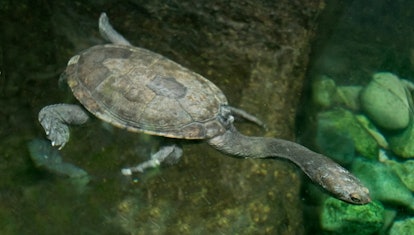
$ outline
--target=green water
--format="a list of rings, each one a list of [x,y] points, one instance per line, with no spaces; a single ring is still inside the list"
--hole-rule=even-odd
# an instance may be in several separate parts
[[[70,57],[90,46],[103,43],[97,28],[97,20],[101,11],[106,11],[117,29],[133,43],[158,52],[209,78],[222,89],[232,104],[250,111],[270,125],[270,131],[242,122],[237,125],[246,134],[275,136],[292,139],[296,130],[304,145],[315,147],[315,128],[313,118],[317,109],[309,102],[311,80],[321,74],[328,75],[341,85],[366,85],[375,71],[388,71],[407,79],[414,79],[413,39],[414,5],[408,1],[327,1],[324,12],[320,1],[307,1],[313,5],[288,7],[273,1],[247,1],[239,6],[238,1],[220,2],[194,2],[155,1],[151,4],[144,1],[0,1],[0,234],[308,234],[321,234],[320,219],[321,201],[327,196],[319,190],[301,186],[308,183],[296,167],[283,161],[243,160],[227,157],[199,141],[184,143],[184,156],[178,164],[165,166],[128,178],[121,175],[120,169],[143,161],[159,146],[160,138],[119,130],[94,118],[85,125],[71,128],[71,139],[59,154],[65,162],[78,166],[90,174],[88,183],[57,175],[37,167],[30,157],[28,143],[35,138],[45,139],[45,135],[37,119],[38,111],[46,105],[63,102],[76,103],[69,90],[57,82]],[[304,35],[304,44],[311,44],[310,62],[306,64],[309,48],[299,52],[284,45],[297,38],[289,34],[300,26],[292,24],[292,30],[276,31],[274,25],[290,25],[290,15],[303,18],[309,34],[315,33],[315,41]],[[411,218],[413,213],[403,206],[385,203],[385,208],[390,210],[390,225],[394,219]],[[294,69],[282,84],[275,82],[285,66]],[[288,14],[285,20],[275,21],[275,12]],[[295,108],[300,96],[303,102],[297,105],[301,111],[295,123]],[[291,65],[288,59],[299,57],[299,65]],[[308,78],[304,84],[300,78],[306,73]],[[303,83],[305,90],[297,92]],[[227,27],[220,32],[222,24]]]
[[[0,1],[2,41],[0,56],[1,71],[0,80],[1,103],[0,120],[0,225],[0,234],[205,234],[252,233],[266,231],[301,230],[298,206],[299,197],[291,197],[299,194],[299,178],[294,167],[285,163],[273,164],[267,161],[243,161],[225,156],[208,146],[197,141],[184,143],[184,157],[178,164],[159,168],[128,178],[121,175],[121,168],[143,162],[158,146],[160,139],[141,134],[135,134],[120,130],[93,118],[87,124],[71,128],[70,142],[57,154],[51,152],[52,157],[60,156],[65,163],[75,165],[89,173],[89,183],[54,174],[30,159],[28,143],[35,139],[45,139],[45,134],[37,119],[38,111],[46,105],[63,102],[76,103],[69,90],[58,84],[58,80],[70,57],[93,45],[105,43],[98,33],[98,18],[101,11],[106,11],[114,24],[133,43],[161,53],[212,78],[229,96],[230,101],[236,104],[242,97],[240,90],[246,85],[241,79],[250,73],[250,66],[244,66],[250,58],[221,53],[218,49],[209,49],[209,44],[203,37],[213,37],[212,33],[217,24],[208,22],[198,13],[182,13],[176,3],[127,1],[56,2],[40,1]],[[265,131],[253,125],[241,123],[240,127],[251,134],[263,135]],[[283,225],[284,221],[274,220],[281,217],[290,219],[289,225]],[[276,176],[287,180],[274,183]],[[233,14],[237,15],[237,10],[229,9]],[[290,201],[297,205],[292,210]],[[224,44],[219,40],[213,40],[217,44]],[[35,156],[46,160],[45,156]],[[281,201],[288,202],[286,206]]]

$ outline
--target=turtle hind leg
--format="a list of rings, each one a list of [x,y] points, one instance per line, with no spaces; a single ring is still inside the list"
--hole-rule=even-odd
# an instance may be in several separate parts
[[[89,118],[85,111],[81,107],[77,105],[65,104],[56,104],[44,107],[39,113],[38,118],[40,123],[44,129],[48,138],[52,143],[53,146],[59,146],[59,149],[62,149],[69,139],[70,134],[68,124],[79,125],[85,123]]]
[[[122,45],[126,45],[131,46],[130,42],[124,38],[121,34],[116,31],[109,22],[109,20],[106,14],[107,13],[101,13],[99,20],[99,30],[102,37],[107,40],[115,44]]]
[[[144,172],[147,168],[151,168],[159,166],[162,162],[168,162],[173,163],[178,161],[181,157],[183,152],[182,153],[182,148],[175,144],[171,144],[173,145],[166,145],[161,147],[160,150],[151,156],[151,159],[141,163],[134,167],[124,168],[121,170],[123,175],[132,175],[132,173],[137,172]]]
[[[265,123],[253,115],[241,109],[230,106],[228,106],[228,107],[233,115],[240,117],[257,125],[267,130],[267,127]]]

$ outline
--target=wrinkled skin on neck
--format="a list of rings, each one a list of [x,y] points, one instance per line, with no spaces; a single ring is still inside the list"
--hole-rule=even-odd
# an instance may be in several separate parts
[[[365,204],[370,202],[369,191],[359,180],[348,171],[327,157],[312,151],[303,146],[296,143],[280,139],[261,137],[253,137],[245,136],[239,133],[232,124],[223,135],[217,136],[209,140],[208,143],[220,151],[227,154],[239,157],[250,158],[281,158],[289,160],[301,168],[302,171],[314,182],[329,192],[334,196],[339,199],[352,204]]]

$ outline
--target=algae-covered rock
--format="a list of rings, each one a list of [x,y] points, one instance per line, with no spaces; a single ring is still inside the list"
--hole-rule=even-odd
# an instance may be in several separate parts
[[[337,102],[345,107],[354,111],[360,110],[360,104],[359,99],[360,93],[363,89],[362,86],[338,86],[337,89],[336,98]]]
[[[414,218],[410,218],[403,220],[394,222],[390,229],[389,234],[390,235],[410,235],[414,234]]]
[[[381,148],[388,149],[389,147],[389,145],[385,137],[375,126],[365,115],[358,114],[354,116],[358,122],[364,128],[366,132],[370,134],[371,136],[377,143]]]
[[[381,203],[375,201],[365,205],[359,206],[348,204],[331,197],[325,200],[323,205],[321,217],[321,223],[322,229],[326,231],[329,234],[341,234],[364,235],[372,234],[379,230],[383,226],[384,220],[384,209]]]
[[[312,84],[312,95],[313,103],[323,108],[328,108],[337,105],[350,109],[355,111],[360,109],[359,97],[362,87],[360,86],[337,86],[334,80],[329,77],[325,75],[320,75],[315,78]]]
[[[85,191],[87,185],[90,181],[90,177],[86,171],[70,163],[64,162],[57,148],[54,148],[50,143],[50,142],[44,139],[35,138],[27,143],[28,148],[30,156],[34,164],[37,168],[42,169],[56,175],[58,175],[68,179],[72,184],[73,188],[79,192]]]
[[[88,178],[88,173],[84,170],[72,164],[64,162],[63,161],[58,150],[55,148],[53,148],[49,141],[42,139],[32,139],[28,144],[29,153],[31,158],[36,166],[37,167],[44,169],[54,174],[70,177],[68,178],[80,178],[84,177]]]
[[[408,189],[414,192],[414,160],[408,160],[403,162],[399,162],[394,160],[387,160],[383,163],[385,164],[391,167],[391,168],[399,177]]]
[[[378,233],[378,234],[385,235],[389,233],[387,232],[391,226],[394,222],[395,219],[397,215],[397,210],[388,208],[385,208],[384,213],[384,223],[381,229]]]
[[[318,130],[316,136],[316,143],[318,146],[318,150],[325,155],[329,156],[331,158],[342,165],[346,165],[351,164],[355,156],[355,148],[354,141],[348,133],[339,131],[331,128],[331,126],[322,124],[318,126]]]
[[[400,205],[408,207],[410,209],[414,210],[414,198],[411,192],[389,166],[379,162],[366,159],[357,158],[353,161],[351,172],[355,175],[369,188],[370,192],[371,198],[375,200],[378,200],[384,203],[388,203]]]
[[[391,73],[383,72],[374,74],[372,81],[362,90],[360,98],[362,107],[365,112],[378,126],[391,130],[395,130],[402,129],[408,126],[410,118],[410,110],[405,86],[397,76]]]
[[[318,128],[317,132],[318,141],[321,146],[325,146],[334,141],[331,139],[329,135],[325,135],[326,131],[340,133],[339,135],[344,136],[351,139],[353,143],[355,150],[363,156],[369,158],[376,158],[378,151],[378,146],[376,142],[372,137],[359,123],[352,112],[342,109],[336,109],[338,110],[333,110],[319,113],[317,122]]]
[[[392,135],[388,135],[388,140],[390,148],[395,154],[401,157],[408,158],[413,158],[414,156],[414,124],[410,122],[410,125],[402,131],[398,133]]]
[[[314,104],[315,104],[323,108],[328,108],[332,106],[334,99],[335,94],[336,96],[336,86],[335,81],[327,76],[323,75],[321,75],[314,80],[312,84],[312,96]]]

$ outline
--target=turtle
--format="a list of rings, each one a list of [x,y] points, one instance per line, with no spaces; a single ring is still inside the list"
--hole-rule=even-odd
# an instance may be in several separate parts
[[[251,158],[257,159],[268,158],[289,160],[295,164],[315,183],[340,200],[353,204],[366,204],[370,202],[369,190],[351,173],[329,158],[294,142],[276,138],[247,136],[237,131],[234,125],[235,116],[240,115],[262,125],[258,119],[244,111],[230,106],[224,93],[212,82],[198,74],[161,55],[143,48],[135,47],[112,27],[106,14],[102,13],[99,19],[99,30],[103,38],[111,42],[110,44],[96,45],[79,53],[70,59],[63,76],[80,104],[56,104],[47,106],[41,109],[38,116],[39,121],[52,145],[61,148],[69,141],[69,125],[81,125],[89,119],[89,113],[106,122],[131,132],[139,132],[162,137],[176,141],[166,142],[150,159],[135,166],[122,169],[122,174],[129,175],[157,166],[164,161],[177,161],[183,153],[178,140],[202,140],[211,146],[229,156],[246,159]]]

